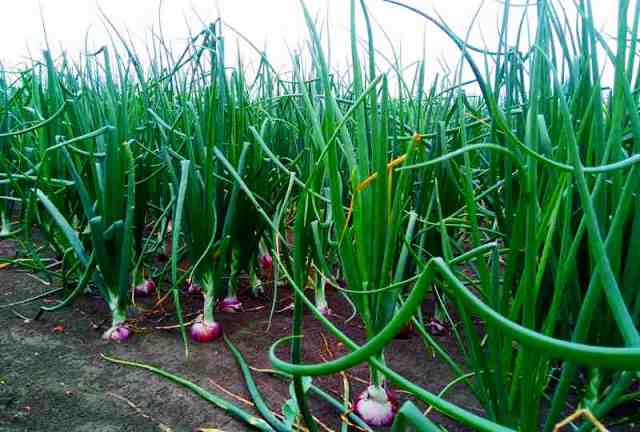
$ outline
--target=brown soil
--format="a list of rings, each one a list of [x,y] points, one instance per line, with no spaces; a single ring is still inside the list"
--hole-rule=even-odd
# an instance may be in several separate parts
[[[104,342],[100,337],[106,326],[108,317],[107,309],[99,297],[85,296],[62,311],[46,314],[38,321],[26,321],[14,312],[33,318],[41,301],[0,310],[0,431],[45,431],[94,432],[123,431],[192,431],[202,427],[216,428],[227,432],[248,430],[247,426],[183,388],[149,372],[106,363],[99,354],[152,364],[190,379],[210,391],[250,410],[244,403],[232,395],[249,398],[234,359],[220,340],[208,345],[190,344],[190,356],[186,359],[178,330],[152,330],[154,326],[172,324],[174,320],[172,313],[149,315],[139,314],[136,326],[150,330],[137,333],[125,344]],[[242,352],[251,366],[269,369],[268,350],[274,341],[289,334],[291,326],[291,310],[276,313],[269,328],[270,300],[243,295],[245,311],[239,314],[216,314],[226,334]],[[418,336],[413,335],[408,339],[394,341],[387,351],[386,360],[395,370],[433,392],[439,392],[452,378],[448,368],[425,349]],[[52,289],[25,272],[13,269],[0,270],[0,306]],[[347,352],[308,314],[305,318],[304,350],[306,362],[318,362],[330,357],[343,355]],[[288,395],[288,385],[267,374],[253,372],[259,388],[273,410],[279,412]],[[350,312],[349,305],[334,292],[328,299],[335,313],[333,321],[355,340],[362,341],[363,331],[357,319],[344,323]],[[312,405],[313,414],[334,431],[339,424],[339,417],[334,409],[315,400]],[[368,373],[365,366],[348,371],[352,395],[363,390]],[[478,410],[475,402],[461,385],[449,393],[449,400],[469,409]],[[314,383],[342,398],[342,377],[315,378]],[[432,412],[431,417],[453,431],[467,430]],[[282,289],[279,295],[278,310],[290,303],[289,291]],[[202,304],[195,298],[184,306],[188,314],[194,314]],[[444,336],[438,339],[452,354],[456,352],[455,344]],[[0,256],[11,255],[0,247]],[[400,392],[401,401],[408,397]]]

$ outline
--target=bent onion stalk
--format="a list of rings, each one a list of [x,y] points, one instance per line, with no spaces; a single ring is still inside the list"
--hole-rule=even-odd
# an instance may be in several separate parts
[[[220,397],[213,394],[201,387],[180,376],[146,364],[119,359],[107,356],[102,354],[102,358],[106,361],[124,366],[137,368],[147,370],[153,373],[176,383],[192,391],[200,397],[216,406],[249,425],[262,431],[270,432],[275,431],[266,421],[253,415]]]

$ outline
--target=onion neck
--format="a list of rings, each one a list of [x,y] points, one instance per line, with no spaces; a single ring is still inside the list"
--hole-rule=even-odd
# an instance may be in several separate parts
[[[235,283],[231,283],[230,281],[227,291],[227,298],[233,298],[233,299],[237,298],[237,282]],[[232,275],[232,280],[234,280],[235,279]]]
[[[233,248],[231,255],[231,265],[229,282],[228,287],[228,292],[227,297],[232,298],[237,298],[238,276],[240,272],[240,252],[238,248]]]
[[[316,288],[314,294],[315,304],[316,308],[322,310],[328,308],[328,303],[326,299],[325,284],[326,286],[326,279],[323,275],[317,278],[316,284]]]
[[[379,403],[384,403],[388,401],[388,397],[386,391],[383,386],[379,385],[372,385],[368,387],[367,391],[369,398]]]
[[[215,301],[212,295],[204,294],[204,300],[203,317],[205,324],[211,324],[215,323],[214,312],[214,307]]]
[[[214,283],[213,276],[211,272],[207,272],[203,275],[202,280],[203,289],[202,291],[204,299],[203,312],[203,318],[205,323],[210,324],[215,323],[214,312],[215,300],[215,294],[214,296],[215,288]]]
[[[254,264],[250,264],[249,271],[249,276],[252,293],[255,295],[257,295],[263,291],[262,281],[260,279],[257,275],[256,268]]]
[[[4,211],[0,211],[0,235],[9,235],[11,232],[11,223],[10,219],[7,215],[7,212],[3,210]]]
[[[385,384],[385,378],[383,374],[376,368],[375,368],[372,363],[369,364],[370,380],[372,385],[380,388],[384,388]],[[375,356],[379,361],[379,362],[383,364],[385,363],[384,356],[384,352],[382,352]]]
[[[127,315],[126,307],[123,307],[117,304],[115,305],[111,305],[110,309],[112,314],[112,329],[122,324],[126,321]]]
[[[202,296],[204,297],[203,316],[204,322],[207,324],[211,324],[215,323],[214,310],[215,300],[212,295],[206,293]]]
[[[237,291],[238,283],[237,279],[238,275],[233,273],[230,276],[230,278],[227,290],[227,298],[237,298]]]
[[[133,285],[134,287],[143,282],[144,282],[144,269],[141,267],[137,267],[134,269],[133,280]]]

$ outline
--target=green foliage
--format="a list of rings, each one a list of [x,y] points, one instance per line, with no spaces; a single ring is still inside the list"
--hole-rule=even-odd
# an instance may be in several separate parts
[[[283,78],[260,50],[257,72],[250,77],[244,64],[226,65],[222,20],[217,20],[192,37],[188,48],[176,58],[160,39],[153,41],[149,68],[113,25],[115,45],[85,56],[82,65],[53,59],[50,51],[11,81],[0,71],[0,236],[19,239],[30,259],[23,262],[50,279],[61,276],[78,282],[63,304],[67,304],[93,281],[119,319],[128,304],[132,282],[145,270],[160,281],[168,271],[178,320],[183,325],[180,286],[189,276],[204,285],[204,319],[213,320],[213,304],[225,294],[225,276],[230,274],[229,293],[234,293],[238,271],[254,274],[264,244],[274,259],[274,306],[280,282],[286,281],[295,293],[292,336],[275,344],[269,354],[277,375],[290,381],[292,396],[283,409],[284,421],[276,417],[262,399],[241,354],[229,343],[262,419],[258,420],[181,379],[140,364],[189,388],[211,402],[263,430],[290,430],[302,422],[311,432],[317,428],[307,399],[314,394],[344,412],[349,409],[312,384],[309,377],[334,374],[367,362],[373,385],[401,387],[415,398],[401,407],[393,430],[438,430],[417,408],[420,402],[477,431],[549,431],[572,412],[575,400],[601,420],[634,396],[629,389],[640,366],[640,269],[640,172],[639,56],[640,9],[634,1],[618,0],[618,29],[614,39],[595,29],[590,0],[578,1],[576,16],[570,17],[560,1],[543,0],[522,8],[505,2],[494,49],[481,49],[429,14],[396,0],[384,1],[425,18],[430,31],[440,31],[459,49],[460,61],[474,76],[465,82],[458,73],[425,82],[426,58],[407,68],[398,55],[380,60],[366,1],[349,0],[351,65],[344,75],[335,73],[314,18],[301,1],[301,13],[309,32],[308,51],[292,53],[290,76]],[[384,351],[400,329],[412,322],[423,342],[450,368],[454,378],[437,395],[398,375],[385,360]],[[303,363],[304,308],[352,352],[326,363]],[[366,340],[358,345],[318,308],[326,306],[325,286],[342,294],[366,330]],[[61,258],[68,272],[50,272],[32,238],[32,225],[37,225],[51,251]],[[453,383],[463,383],[483,409],[476,414],[443,398]],[[441,320],[463,356],[460,362],[428,332],[428,320]],[[170,245],[171,264],[155,266],[151,257],[164,250]],[[423,316],[424,298],[436,299],[435,316]],[[292,346],[288,361],[276,356],[276,348],[287,341]],[[605,65],[614,71],[611,87],[602,82]],[[514,35],[511,24],[520,10],[526,10]],[[524,34],[529,25],[535,30],[527,47]],[[309,279],[315,280],[315,298],[306,290]],[[188,269],[177,266],[188,257]]]

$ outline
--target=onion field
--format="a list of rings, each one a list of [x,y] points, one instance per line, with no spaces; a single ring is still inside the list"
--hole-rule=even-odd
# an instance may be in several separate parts
[[[81,313],[95,328],[81,337],[94,348],[95,364],[117,375],[133,368],[150,380],[157,380],[249,430],[276,431],[627,431],[640,427],[640,6],[631,0],[610,1],[618,15],[615,35],[596,28],[590,0],[576,0],[574,14],[560,0],[542,0],[526,5],[505,1],[497,18],[498,38],[483,46],[454,31],[437,16],[395,0],[384,0],[387,6],[424,19],[426,31],[444,35],[456,48],[457,72],[426,79],[427,60],[403,65],[400,53],[384,57],[376,48],[384,43],[367,8],[371,0],[345,0],[332,5],[341,8],[350,31],[350,67],[338,70],[331,65],[324,28],[303,2],[295,2],[296,19],[305,22],[309,33],[301,50],[292,49],[288,71],[276,70],[266,53],[219,18],[191,35],[185,50],[173,51],[157,36],[143,54],[105,15],[113,42],[76,60],[44,50],[27,68],[0,71],[0,247],[0,282],[0,316],[44,334],[57,322]],[[225,365],[228,358],[241,389],[233,394],[207,382],[204,370],[175,365]],[[180,352],[170,364],[140,351],[157,339]],[[228,61],[237,41],[258,56],[257,67]],[[22,354],[0,354],[0,403],[4,378]],[[0,430],[46,430],[13,425],[0,405]],[[37,289],[26,290],[10,278],[24,274],[40,282]],[[80,342],[56,326],[57,340],[70,347]],[[263,393],[272,382],[282,386],[282,401]],[[0,342],[9,348],[24,330],[11,330]],[[155,409],[163,410],[163,396],[146,394]]]

